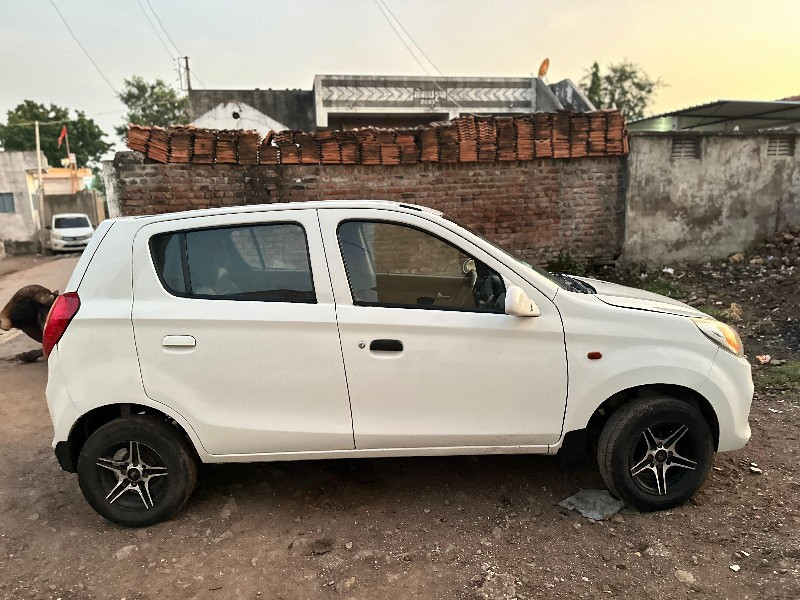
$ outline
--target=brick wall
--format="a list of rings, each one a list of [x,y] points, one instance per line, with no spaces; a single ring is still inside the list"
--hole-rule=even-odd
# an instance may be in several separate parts
[[[107,174],[112,214],[139,215],[232,205],[332,199],[382,199],[414,203],[434,208],[496,240],[531,261],[544,264],[564,252],[579,260],[610,263],[620,252],[623,238],[625,158],[603,157],[566,160],[542,159],[529,161],[486,163],[422,163],[392,166],[334,165],[207,165],[152,162],[135,152],[122,152],[117,154]]]

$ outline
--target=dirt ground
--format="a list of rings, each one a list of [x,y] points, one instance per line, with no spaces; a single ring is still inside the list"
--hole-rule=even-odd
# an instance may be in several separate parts
[[[204,467],[190,504],[172,521],[139,531],[110,525],[94,513],[81,496],[75,476],[60,471],[51,451],[51,428],[44,399],[46,363],[0,362],[0,599],[294,598],[487,598],[800,598],[800,472],[797,465],[799,388],[776,377],[779,368],[769,364],[756,371],[757,392],[751,416],[753,438],[744,450],[717,455],[709,481],[690,503],[674,510],[655,514],[626,514],[598,524],[558,507],[558,502],[579,490],[604,487],[594,464],[566,469],[554,458],[517,456],[362,460]],[[800,358],[800,262],[793,258],[791,242],[779,253],[767,248],[757,256],[689,269],[673,266],[674,274],[663,274],[667,285],[693,303],[721,311],[737,302],[740,327],[751,362],[768,352],[775,361]],[[70,274],[70,258],[0,277],[0,304],[7,299],[8,276],[55,287]],[[32,341],[19,337],[0,343],[0,359],[35,346]]]

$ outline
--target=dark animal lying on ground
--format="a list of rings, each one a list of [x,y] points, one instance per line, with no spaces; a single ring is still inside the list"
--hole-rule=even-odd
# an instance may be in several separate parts
[[[30,285],[22,288],[15,293],[10,300],[0,312],[0,329],[8,331],[13,328],[19,329],[38,342],[42,342],[44,326],[50,308],[58,295],[58,291],[51,291],[43,286],[35,285]],[[22,353],[15,357],[24,362],[33,362],[43,355],[41,349]]]

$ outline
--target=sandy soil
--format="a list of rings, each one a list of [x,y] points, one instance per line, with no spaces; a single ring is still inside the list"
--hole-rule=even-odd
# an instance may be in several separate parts
[[[78,599],[233,598],[494,598],[800,598],[800,473],[798,466],[798,393],[758,384],[751,420],[753,439],[744,450],[717,455],[711,476],[692,502],[675,510],[654,514],[628,514],[597,524],[559,507],[557,502],[579,490],[604,487],[593,464],[565,469],[557,459],[542,457],[503,457],[364,460],[204,467],[197,490],[185,510],[172,521],[142,530],[126,530],[103,521],[83,500],[74,475],[61,472],[51,452],[51,428],[44,399],[46,364],[0,361],[0,598]],[[786,345],[794,330],[790,319],[798,317],[799,270],[795,268],[779,283],[761,282],[761,293],[741,294],[742,282],[723,276],[714,287],[715,302],[742,304],[745,343],[777,358],[798,358],[798,347]],[[70,259],[54,263],[61,273],[15,273],[25,284],[67,278]],[[698,299],[708,300],[707,277],[696,269],[681,279]],[[0,345],[0,359],[36,345],[18,336]],[[752,462],[764,473],[751,472]]]

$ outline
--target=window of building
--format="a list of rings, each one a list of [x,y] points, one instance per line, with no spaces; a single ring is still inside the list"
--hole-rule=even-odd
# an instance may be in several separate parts
[[[781,136],[783,137],[772,137],[768,138],[767,151],[767,156],[794,156],[795,146],[795,137]]]
[[[0,193],[0,213],[15,213],[15,207],[13,193]]]
[[[339,226],[338,234],[341,252],[346,268],[354,303],[358,305],[455,310],[504,312],[505,287],[502,278],[490,268],[444,240],[412,227],[395,223],[359,221],[346,221]]]
[[[210,299],[246,300],[280,302],[316,302],[305,234],[302,226],[292,223],[258,225],[198,230],[157,235],[151,239],[150,248],[156,270],[165,288],[174,295]]]
[[[678,136],[672,138],[671,160],[692,159],[700,159],[700,137],[676,137]]]

